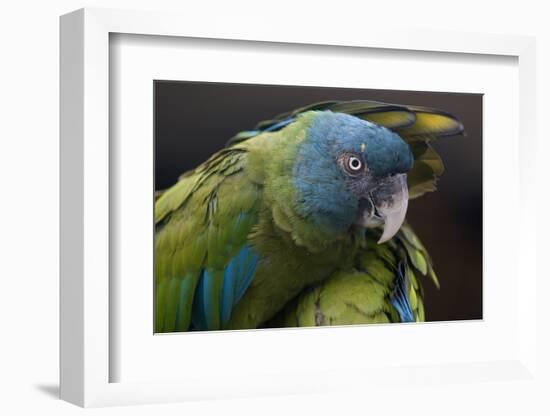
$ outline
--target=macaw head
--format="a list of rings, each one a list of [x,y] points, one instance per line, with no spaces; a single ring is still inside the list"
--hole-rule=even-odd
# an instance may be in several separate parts
[[[414,159],[409,146],[395,133],[384,127],[347,114],[322,111],[314,114],[307,129],[305,138],[298,147],[293,169],[294,187],[295,191],[293,205],[302,218],[307,218],[316,225],[337,230],[345,230],[355,225],[367,228],[383,228],[379,243],[387,241],[392,238],[402,225],[406,214],[408,203],[407,173],[412,169]]]

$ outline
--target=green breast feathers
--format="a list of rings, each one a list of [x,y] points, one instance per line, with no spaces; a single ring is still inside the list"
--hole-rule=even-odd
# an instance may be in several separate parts
[[[155,332],[333,325],[423,321],[422,280],[425,276],[438,284],[429,255],[405,220],[409,200],[435,190],[437,178],[443,171],[442,161],[429,143],[432,139],[463,133],[462,124],[453,116],[433,109],[385,104],[369,101],[317,103],[259,123],[253,130],[240,132],[222,149],[192,171],[183,174],[171,188],[158,193],[155,205]]]

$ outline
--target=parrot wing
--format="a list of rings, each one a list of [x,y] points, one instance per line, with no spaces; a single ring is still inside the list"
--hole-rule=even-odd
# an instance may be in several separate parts
[[[257,124],[253,130],[240,132],[228,141],[228,146],[244,141],[263,132],[278,131],[294,121],[299,114],[309,111],[319,111],[328,110],[352,115],[383,126],[395,132],[409,144],[415,158],[414,165],[408,176],[409,197],[413,199],[427,192],[435,191],[438,177],[443,173],[444,167],[440,157],[430,144],[431,141],[440,137],[459,135],[464,133],[464,128],[461,122],[453,115],[433,108],[414,106],[397,105],[364,100],[354,101],[326,101],[317,103],[288,112]]]
[[[250,179],[246,171],[247,149],[234,147],[220,151],[194,170],[183,175],[175,185],[160,195],[155,203],[155,222],[156,226],[155,253],[156,293],[155,332],[168,332],[209,329],[220,329],[229,318],[232,308],[242,296],[253,277],[259,257],[247,243],[247,238],[257,219],[257,206],[261,198],[261,186]]]
[[[320,284],[304,291],[284,308],[285,309],[266,325],[272,327],[291,326],[315,326],[404,322],[420,322],[425,320],[422,285],[418,278],[422,276],[432,279],[439,286],[429,255],[412,230],[408,225],[403,225],[395,238],[384,244],[377,244],[377,236],[366,236],[366,245],[357,255],[354,268],[350,270],[342,270],[335,273]]]

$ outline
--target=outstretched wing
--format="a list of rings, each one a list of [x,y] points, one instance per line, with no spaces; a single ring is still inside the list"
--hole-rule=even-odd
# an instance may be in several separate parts
[[[295,299],[276,317],[267,325],[272,327],[285,326],[314,326],[424,321],[423,291],[419,277],[428,277],[438,284],[430,259],[425,249],[409,226],[404,225],[394,239],[384,244],[377,244],[377,236],[368,235],[365,247],[359,251],[354,269],[337,272],[319,285],[304,291]]]
[[[328,101],[312,104],[258,123],[253,130],[240,132],[228,141],[229,146],[241,142],[266,131],[277,131],[294,121],[299,114],[308,111],[327,110],[349,114],[381,125],[397,133],[410,145],[415,157],[415,162],[413,168],[408,176],[409,196],[413,198],[436,189],[437,178],[443,173],[444,168],[440,157],[430,144],[431,140],[446,136],[460,135],[465,131],[461,122],[453,115],[439,110],[426,107],[397,105],[365,100],[355,101]]]
[[[166,191],[156,200],[155,207],[156,236],[155,241],[156,302],[155,331],[160,332],[212,329],[220,329],[229,318],[232,308],[240,299],[253,277],[258,257],[247,241],[248,234],[257,220],[257,205],[260,198],[261,188],[248,177],[246,170],[247,149],[234,147],[218,152],[196,169],[183,175],[175,185]]]

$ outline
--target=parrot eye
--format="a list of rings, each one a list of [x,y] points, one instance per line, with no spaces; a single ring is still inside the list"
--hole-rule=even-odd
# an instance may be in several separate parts
[[[343,168],[348,174],[352,175],[356,175],[362,171],[364,167],[364,164],[361,158],[356,155],[352,154],[346,154],[341,158],[340,162]]]
[[[357,158],[352,156],[352,157],[349,158],[348,164],[350,169],[354,171],[358,171],[360,170],[362,166],[362,162]]]

